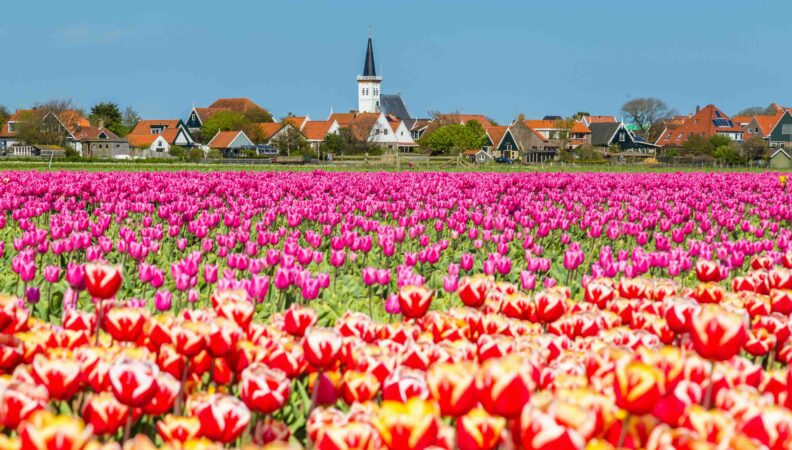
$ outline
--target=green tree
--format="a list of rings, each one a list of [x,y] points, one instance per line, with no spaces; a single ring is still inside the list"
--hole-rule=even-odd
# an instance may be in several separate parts
[[[243,113],[235,111],[219,111],[206,120],[201,128],[201,135],[204,140],[208,142],[220,131],[242,131],[250,122]]]
[[[716,146],[713,155],[718,161],[724,164],[744,164],[745,160],[731,141],[720,144]]]
[[[128,135],[135,127],[140,120],[140,116],[138,114],[133,108],[128,106],[125,109],[122,115],[121,122],[118,130],[112,130],[113,132],[122,137]]]
[[[757,136],[753,136],[743,142],[740,146],[741,154],[749,161],[755,161],[764,158],[769,150],[769,146],[765,140]]]
[[[292,126],[287,126],[278,136],[270,141],[271,145],[272,145],[279,149],[280,153],[283,155],[289,156],[294,152],[302,153],[308,146],[307,142],[301,133]]]
[[[251,123],[270,123],[274,121],[272,115],[267,111],[263,109],[251,109],[244,113],[245,118]]]
[[[699,135],[691,135],[683,145],[684,150],[689,154],[698,155],[704,154],[705,155],[712,155],[715,148],[710,140],[703,136]]]
[[[367,142],[356,139],[353,132],[350,128],[342,128],[336,133],[327,134],[320,146],[321,154],[349,155],[364,154],[366,153],[373,154],[379,153],[380,149],[371,145]]]
[[[485,142],[485,131],[481,124],[477,121],[471,120],[463,125],[459,124],[452,124],[443,126],[438,128],[430,134],[421,138],[420,145],[432,151],[447,154],[457,154],[463,151],[468,150],[481,148]]]
[[[92,107],[89,117],[92,126],[98,127],[101,125],[115,133],[121,125],[123,117],[118,105],[111,102],[101,102]]]
[[[0,105],[0,128],[4,125],[11,115],[10,111],[3,105]]]

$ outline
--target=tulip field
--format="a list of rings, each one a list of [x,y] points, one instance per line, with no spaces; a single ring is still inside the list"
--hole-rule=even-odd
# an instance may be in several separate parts
[[[792,194],[778,173],[330,173],[317,170],[301,172],[0,172],[0,450],[396,449],[791,449],[792,438]]]

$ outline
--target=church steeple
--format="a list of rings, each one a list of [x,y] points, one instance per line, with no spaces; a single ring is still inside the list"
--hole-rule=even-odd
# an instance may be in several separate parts
[[[373,46],[371,37],[369,36],[368,40],[368,44],[366,56],[364,66],[363,76],[372,77],[376,77],[376,71],[374,59]]]
[[[375,67],[372,39],[369,34],[366,56],[363,73],[357,77],[358,87],[358,111],[362,113],[375,113],[380,111],[380,97],[381,99],[380,85],[383,77],[377,75]]]

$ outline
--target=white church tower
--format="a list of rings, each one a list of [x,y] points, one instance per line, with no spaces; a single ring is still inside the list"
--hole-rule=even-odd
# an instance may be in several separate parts
[[[375,66],[372,41],[370,36],[368,40],[368,46],[365,61],[363,74],[357,77],[358,87],[358,112],[363,113],[375,113],[380,112],[380,97],[381,93],[380,86],[383,77],[377,76]]]

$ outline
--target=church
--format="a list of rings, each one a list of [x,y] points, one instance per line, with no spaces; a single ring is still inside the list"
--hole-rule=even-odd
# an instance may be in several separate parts
[[[376,70],[372,40],[369,36],[365,59],[363,73],[357,77],[358,91],[358,113],[383,113],[397,118],[408,123],[408,127],[412,119],[400,94],[390,95],[382,94],[381,90],[382,76],[378,76]]]

